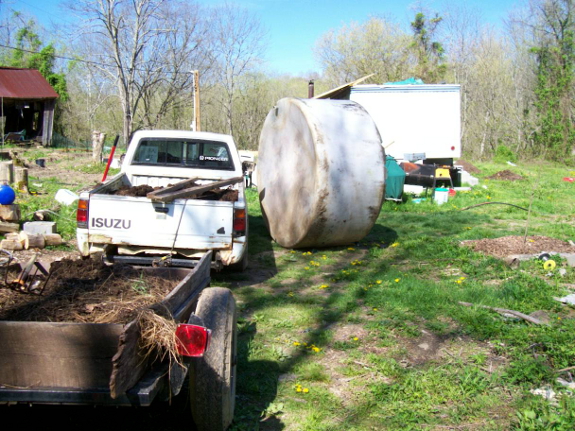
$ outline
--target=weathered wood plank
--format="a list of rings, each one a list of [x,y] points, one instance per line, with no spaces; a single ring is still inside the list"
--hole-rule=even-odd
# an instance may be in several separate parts
[[[1,321],[0,326],[0,386],[37,389],[48,388],[65,388],[77,390],[97,389],[104,390],[108,387],[109,378],[112,368],[112,358],[116,350],[122,326],[118,324],[101,324]]]
[[[153,198],[149,196],[156,192],[152,192],[146,196],[154,200],[164,202],[170,202],[176,199],[186,198],[190,198],[216,188],[218,188],[234,184],[243,181],[243,177],[235,177],[231,179],[213,182],[209,184],[193,187],[187,188],[173,192],[162,194],[156,194]],[[163,190],[159,190],[160,193]]]
[[[134,320],[125,326],[124,330],[120,336],[118,349],[112,360],[113,367],[109,382],[109,386],[112,398],[116,398],[136,384],[146,371],[149,364],[149,358],[145,357],[142,350],[139,346],[140,333],[141,329],[139,323]],[[199,263],[166,297],[161,303],[151,306],[152,309],[157,308],[169,311],[177,322],[181,322],[188,317],[187,313],[200,293],[210,283],[210,267],[212,252],[208,251],[202,258]]]
[[[183,180],[171,186],[162,188],[147,194],[147,199],[157,200],[157,197],[164,194],[177,191],[188,187],[194,183],[200,177],[195,177],[189,179]]]

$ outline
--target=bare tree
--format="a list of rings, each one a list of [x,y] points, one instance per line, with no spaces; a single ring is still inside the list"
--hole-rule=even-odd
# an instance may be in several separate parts
[[[323,68],[326,79],[334,86],[374,73],[373,82],[383,82],[404,79],[410,74],[412,60],[410,50],[410,37],[395,24],[383,18],[374,17],[362,24],[354,23],[342,26],[339,30],[332,30],[322,36],[315,45],[315,54]]]
[[[233,135],[235,130],[234,123],[234,106],[239,93],[239,84],[243,76],[254,71],[260,63],[266,48],[266,33],[259,20],[245,9],[227,3],[213,9],[208,22],[211,29],[211,41],[210,50],[214,67],[214,78],[220,90],[215,90],[213,94],[216,102],[223,112],[226,122],[226,132]]]
[[[84,41],[91,40],[89,45],[97,47],[84,53],[84,57],[105,74],[117,87],[123,113],[123,133],[125,143],[130,138],[136,119],[138,123],[147,127],[152,127],[159,122],[169,106],[175,102],[181,93],[189,89],[191,82],[191,65],[196,58],[195,53],[200,51],[203,34],[198,25],[198,14],[197,7],[188,2],[176,0],[79,0],[68,4],[69,8],[77,13],[82,20],[79,36],[79,40]],[[140,112],[141,104],[145,108]]]

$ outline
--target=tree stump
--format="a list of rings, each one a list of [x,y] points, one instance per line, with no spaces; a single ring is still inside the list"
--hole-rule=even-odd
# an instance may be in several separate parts
[[[4,181],[8,182],[8,184],[12,184],[14,181],[14,175],[13,162],[11,161],[3,161],[1,162],[0,163],[0,182],[1,184],[3,180]]]
[[[27,168],[19,167],[15,167],[14,170],[14,181],[16,185],[17,190],[22,191],[27,193],[28,191],[28,170]]]

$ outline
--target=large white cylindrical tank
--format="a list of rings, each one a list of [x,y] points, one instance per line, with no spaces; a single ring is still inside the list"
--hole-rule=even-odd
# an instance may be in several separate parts
[[[267,116],[261,132],[259,147],[257,184],[262,211],[272,237],[280,245],[287,248],[319,247],[341,245],[361,240],[372,228],[378,216],[384,196],[385,176],[385,157],[378,130],[370,116],[360,104],[347,100],[330,100],[285,98],[280,100]]]

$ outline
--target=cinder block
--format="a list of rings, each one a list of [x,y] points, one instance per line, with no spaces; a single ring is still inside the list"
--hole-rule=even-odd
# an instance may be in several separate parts
[[[567,264],[571,267],[575,267],[575,253],[561,253],[560,255],[566,259],[567,260]]]
[[[28,233],[45,235],[50,234],[57,233],[56,226],[56,222],[40,221],[34,221],[32,222],[26,222],[23,226],[23,230]]]

